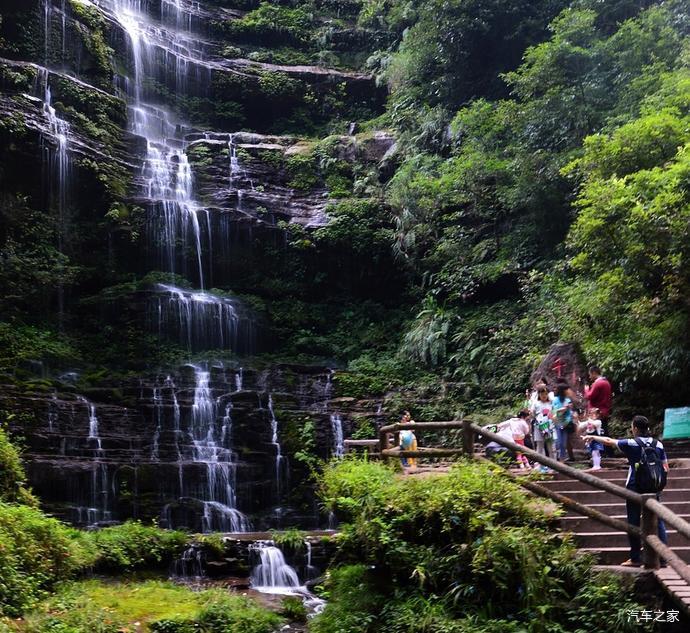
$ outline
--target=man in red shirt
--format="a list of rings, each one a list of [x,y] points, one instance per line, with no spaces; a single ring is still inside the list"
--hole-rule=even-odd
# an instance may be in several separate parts
[[[591,386],[588,384],[585,385],[584,395],[587,401],[588,409],[593,408],[599,409],[604,435],[608,436],[608,421],[610,416],[612,405],[612,388],[610,383],[606,378],[601,375],[601,371],[599,367],[595,365],[591,365],[588,370],[589,378],[591,382]]]

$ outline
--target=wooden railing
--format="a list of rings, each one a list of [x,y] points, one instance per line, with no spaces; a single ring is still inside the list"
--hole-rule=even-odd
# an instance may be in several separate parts
[[[643,565],[649,569],[658,569],[662,557],[690,585],[690,566],[658,538],[658,519],[662,520],[690,540],[690,524],[657,500],[655,494],[641,494],[567,465],[484,429],[469,420],[460,421],[415,423],[400,423],[384,426],[379,431],[379,453],[382,459],[398,457],[438,457],[464,455],[475,459],[474,447],[476,435],[480,435],[514,452],[520,452],[530,459],[592,487],[612,494],[627,501],[631,501],[641,506],[641,526],[637,527],[609,516],[595,509],[575,501],[524,477],[511,474],[520,485],[538,495],[547,497],[580,514],[591,518],[615,529],[640,538],[643,545]],[[462,429],[462,448],[447,448],[421,447],[414,451],[391,448],[389,435],[405,429],[418,430],[439,430]]]

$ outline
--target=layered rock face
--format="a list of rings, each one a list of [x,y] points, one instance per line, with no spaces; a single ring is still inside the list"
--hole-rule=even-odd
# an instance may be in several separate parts
[[[296,525],[312,529],[327,522],[310,499],[294,494],[308,474],[295,459],[295,454],[309,443],[314,454],[324,458],[341,453],[343,437],[353,430],[347,404],[332,402],[332,372],[318,368],[282,367],[259,371],[210,363],[180,367],[175,373],[110,384],[106,382],[83,395],[73,389],[47,394],[37,391],[30,394],[4,385],[0,399],[0,407],[18,412],[11,430],[25,438],[29,481],[49,512],[78,525],[102,525],[131,518],[157,520],[164,526],[185,527],[195,531],[244,531]],[[305,420],[314,424],[308,438],[303,434]]]
[[[281,244],[288,224],[310,231],[329,223],[329,205],[354,194],[355,169],[375,175],[394,149],[394,139],[384,131],[332,136],[322,141],[307,140],[287,130],[319,131],[335,116],[370,116],[378,113],[385,95],[369,76],[356,70],[318,65],[297,37],[292,64],[254,44],[244,11],[184,0],[38,0],[7,3],[0,40],[13,38],[0,59],[0,140],[6,192],[53,215],[58,256],[72,258],[85,281],[74,295],[56,287],[54,308],[61,323],[73,326],[79,309],[113,329],[117,314],[128,314],[124,327],[155,339],[189,361],[155,367],[128,378],[82,380],[77,372],[26,384],[7,384],[0,392],[0,407],[19,414],[12,419],[11,430],[24,438],[30,483],[49,511],[79,526],[93,526],[135,518],[193,530],[234,532],[294,525],[313,527],[324,524],[308,485],[309,467],[298,456],[304,449],[321,458],[342,454],[344,438],[352,432],[353,403],[332,403],[332,371],[326,367],[258,365],[251,355],[272,350],[253,307],[233,293],[257,242]],[[344,38],[362,36],[354,31],[332,35],[334,59]]]

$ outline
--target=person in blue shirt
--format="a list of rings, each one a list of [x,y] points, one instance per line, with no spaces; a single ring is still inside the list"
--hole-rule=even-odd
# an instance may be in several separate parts
[[[559,383],[556,388],[555,394],[552,403],[552,417],[556,432],[556,448],[559,461],[569,461],[573,459],[570,453],[572,449],[569,450],[569,431],[574,428],[573,417],[573,406],[571,398],[568,395],[568,387],[567,383]]]
[[[662,443],[651,437],[649,420],[645,416],[637,415],[632,419],[631,430],[635,439],[615,439],[598,436],[584,436],[585,443],[595,440],[602,444],[619,449],[628,458],[629,468],[626,484],[626,488],[639,493],[635,480],[636,465],[641,461],[642,451],[636,439],[649,446],[653,444],[658,457],[667,473],[669,469],[667,457]],[[630,545],[630,559],[621,565],[637,567],[641,565],[641,547],[640,538],[629,534],[628,537]],[[640,527],[641,507],[637,503],[626,500],[627,519],[629,524]],[[664,521],[659,518],[658,523],[658,537],[664,544],[668,543]],[[657,494],[657,500],[661,496]]]

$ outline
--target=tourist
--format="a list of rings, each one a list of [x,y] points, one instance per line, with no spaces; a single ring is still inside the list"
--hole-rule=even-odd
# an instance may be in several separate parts
[[[536,452],[546,457],[548,450],[548,456],[553,458],[553,439],[555,432],[554,424],[551,417],[552,413],[552,403],[546,384],[538,387],[537,400],[532,403],[531,410],[533,418],[533,438]],[[535,462],[535,469],[548,470],[545,466]]]
[[[588,374],[591,384],[585,384],[584,393],[588,409],[595,408],[599,410],[599,417],[602,422],[603,435],[608,435],[608,421],[610,416],[612,405],[612,388],[610,383],[601,373],[600,368],[596,365],[591,365],[588,369]]]
[[[485,447],[485,456],[491,459],[498,460],[502,458],[511,458],[513,455],[512,451],[498,442],[491,440]],[[483,426],[483,430],[494,433],[506,440],[513,441],[513,432],[510,419],[498,424]]]
[[[598,409],[592,407],[589,411],[585,420],[579,423],[578,430],[583,433],[582,438],[586,445],[587,450],[591,456],[592,460],[592,470],[601,470],[601,455],[605,447],[596,439],[587,440],[588,435],[597,438],[603,435],[602,428],[602,423],[598,416],[599,414]]]
[[[525,438],[530,434],[530,426],[527,421],[530,415],[530,411],[526,409],[521,409],[516,416],[507,421],[510,425],[513,441],[521,446],[525,446]],[[515,455],[521,469],[529,468],[530,466],[528,459],[524,454],[519,452]]]
[[[550,392],[546,379],[540,378],[534,385],[531,393],[529,397],[530,406],[539,399],[539,393],[541,389],[546,389],[550,400],[555,395],[551,390]]]
[[[637,479],[642,458],[642,448],[653,448],[656,457],[663,467],[666,474],[669,470],[668,462],[662,443],[654,439],[651,435],[649,422],[647,418],[637,414],[633,419],[631,425],[632,439],[614,439],[604,436],[596,437],[592,435],[584,437],[586,442],[595,442],[621,450],[628,459],[629,469],[625,487],[639,493],[646,492],[638,486]],[[621,565],[637,567],[641,565],[641,545],[640,538],[629,534],[628,537],[630,545],[630,559]],[[640,526],[641,508],[639,504],[626,500],[627,519],[629,524],[638,527]],[[667,541],[665,526],[662,519],[658,519],[658,537],[665,545]],[[660,496],[657,491],[657,500]]]
[[[414,432],[410,429],[405,429],[400,431],[399,436],[399,442],[400,450],[417,450],[417,440]],[[416,468],[417,464],[417,459],[412,457],[409,458],[401,457],[401,463],[403,467],[407,467]],[[401,424],[414,424],[414,420],[411,419],[411,415],[409,411],[404,411],[403,415],[401,419]]]
[[[557,453],[559,461],[573,461],[572,444],[569,435],[574,429],[572,400],[568,395],[569,387],[566,382],[562,382],[557,385],[554,397],[552,401],[552,419],[556,428],[557,444]]]

